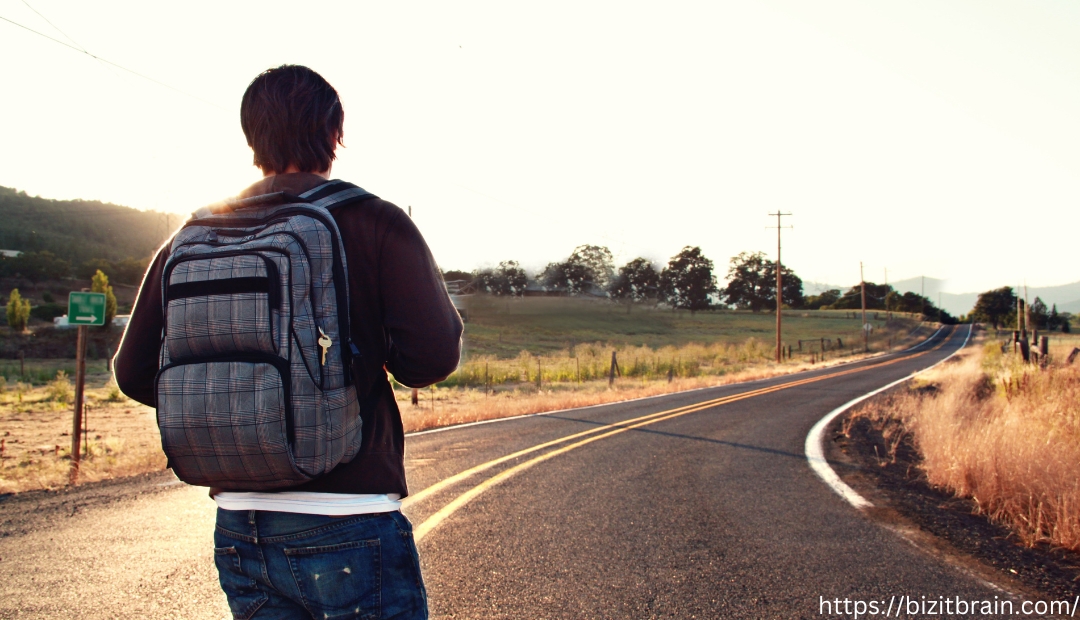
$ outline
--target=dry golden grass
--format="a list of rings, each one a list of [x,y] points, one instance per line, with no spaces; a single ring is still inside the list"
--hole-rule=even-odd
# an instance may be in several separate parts
[[[1055,335],[1051,364],[1044,370],[1020,362],[1015,355],[1002,353],[1000,342],[991,342],[963,354],[921,378],[906,391],[855,412],[854,416],[866,417],[883,430],[886,440],[894,449],[903,434],[909,433],[923,460],[921,466],[929,483],[975,501],[981,513],[1013,530],[1021,541],[1030,546],[1043,543],[1080,551],[1080,367],[1062,363],[1075,341]]]
[[[7,385],[0,395],[0,438],[3,442],[0,452],[0,493],[18,492],[35,489],[56,488],[67,484],[70,465],[72,419],[71,390],[62,379],[36,388],[25,384]],[[165,464],[153,410],[123,397],[108,381],[108,374],[88,376],[87,403],[88,438],[81,450],[80,483],[164,469]]]

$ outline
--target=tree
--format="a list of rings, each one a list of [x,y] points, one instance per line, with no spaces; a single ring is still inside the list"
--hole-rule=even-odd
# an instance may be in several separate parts
[[[104,326],[106,329],[110,326],[117,311],[117,301],[112,288],[109,284],[108,276],[100,270],[97,270],[92,279],[91,291],[105,294],[106,301],[105,312],[105,321]]]
[[[782,280],[782,303],[787,306],[793,308],[799,308],[803,306],[805,299],[803,293],[803,287],[801,279],[792,270],[785,266],[781,266]],[[771,284],[769,286],[770,295],[769,296],[770,307],[775,307],[776,294],[775,291],[776,273],[775,262],[770,262],[766,272],[766,276]]]
[[[17,331],[25,331],[30,315],[30,304],[29,300],[22,298],[17,288],[12,290],[6,308],[8,325]]]
[[[8,275],[21,276],[35,283],[45,280],[54,279],[60,279],[70,275],[70,262],[59,258],[48,250],[39,252],[25,252],[16,258],[5,261],[4,265]]]
[[[517,261],[502,261],[494,271],[490,269],[478,272],[476,276],[480,289],[494,295],[523,296],[527,285],[527,275]]]
[[[1050,313],[1047,320],[1047,327],[1049,331],[1053,331],[1062,325],[1062,319],[1056,308],[1056,302],[1052,306]]]
[[[1031,319],[1033,323],[1034,329],[1043,329],[1047,328],[1049,313],[1045,303],[1037,296],[1031,306]]]
[[[886,309],[885,300],[889,293],[894,291],[890,285],[881,285],[871,282],[865,282],[866,296],[866,309],[881,310]],[[862,309],[862,282],[852,287],[832,306],[836,309]],[[893,307],[890,301],[890,310],[898,310]],[[916,311],[921,312],[921,309]]]
[[[713,272],[713,262],[704,256],[699,247],[687,246],[669,261],[668,265],[660,274],[660,288],[665,300],[675,308],[685,308],[694,311],[710,308],[710,296],[719,292]]]
[[[649,259],[639,257],[620,267],[618,276],[614,278],[609,289],[609,293],[613,298],[626,300],[628,304],[628,312],[632,302],[639,302],[656,295],[658,291],[659,279],[659,274]]]
[[[762,252],[751,253],[743,252],[731,259],[728,274],[728,284],[723,291],[726,303],[742,307],[748,307],[755,312],[769,308],[774,308],[776,303],[776,265],[774,261],[767,260]],[[783,283],[782,302],[789,307],[802,307],[804,303],[802,281],[789,267],[782,266]]]
[[[804,307],[811,309],[820,309],[829,307],[840,299],[842,292],[838,289],[831,289],[822,292],[817,295],[807,296],[804,301]]]
[[[596,289],[606,291],[614,277],[613,258],[609,249],[603,246],[583,245],[576,247],[566,262],[550,263],[541,274],[540,278],[544,286],[553,289],[563,289],[573,296]]]
[[[727,277],[728,283],[722,293],[726,296],[725,303],[741,307],[749,307],[753,312],[757,312],[769,306],[770,299],[775,303],[775,269],[772,270],[772,277],[769,276],[769,265],[763,252],[741,253],[731,258]]]
[[[1006,286],[979,294],[976,304],[971,314],[972,320],[992,323],[995,330],[1010,317],[1014,315],[1017,303],[1017,298],[1011,287]]]

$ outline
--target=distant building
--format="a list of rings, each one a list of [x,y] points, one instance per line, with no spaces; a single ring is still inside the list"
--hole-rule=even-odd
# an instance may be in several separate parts
[[[6,258],[15,258],[21,255],[24,252],[14,250],[0,249],[0,255]]]

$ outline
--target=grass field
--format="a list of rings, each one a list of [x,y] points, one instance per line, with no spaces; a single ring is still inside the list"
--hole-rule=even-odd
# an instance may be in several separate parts
[[[553,297],[535,297],[512,299],[487,296],[467,297],[468,322],[466,326],[465,359],[477,354],[503,358],[517,357],[522,350],[535,354],[547,354],[572,349],[578,344],[603,343],[610,345],[658,348],[691,344],[741,344],[751,337],[773,344],[775,330],[775,314],[727,311],[690,312],[683,310],[658,309],[649,305],[635,305],[628,313],[626,305],[600,300]],[[795,346],[798,339],[842,338],[845,346],[857,344],[861,337],[859,317],[851,318],[847,311],[806,311],[786,310],[784,314],[784,341]],[[869,312],[868,317],[878,332],[884,325],[885,312]]]
[[[840,363],[854,358],[861,347],[860,319],[845,316],[845,312],[791,312],[784,315],[785,337],[796,353],[782,364],[773,362],[775,315],[734,312],[675,312],[635,306],[628,314],[626,307],[603,301],[560,298],[529,298],[510,301],[487,297],[470,298],[461,367],[447,381],[419,392],[418,407],[411,404],[411,390],[394,383],[407,432],[452,424],[601,403],[794,372],[816,365]],[[65,485],[71,441],[71,378],[74,374],[74,360],[27,359],[22,366],[18,360],[0,360],[0,493]],[[164,468],[153,410],[123,397],[111,382],[104,360],[88,361],[88,451],[80,479],[91,480]],[[933,329],[901,316],[886,324],[884,313],[879,313],[870,347],[878,351],[928,336]],[[621,374],[611,386],[607,379],[612,351],[616,351]],[[830,342],[822,357],[821,338]],[[802,354],[798,353],[798,339],[804,340]]]
[[[671,377],[721,376],[775,360],[775,314],[725,311],[689,313],[639,305],[627,313],[626,306],[599,300],[545,297],[508,300],[485,296],[469,297],[462,364],[440,387],[489,387],[518,384],[582,383],[608,377],[612,351],[616,352],[620,376],[650,380]],[[792,363],[820,361],[823,347],[826,358],[852,355],[862,349],[861,318],[844,311],[788,311],[784,317],[784,344],[793,347]],[[910,333],[917,323],[910,318],[895,316],[889,322],[883,313],[868,313],[868,322],[874,326],[871,348],[880,352]]]

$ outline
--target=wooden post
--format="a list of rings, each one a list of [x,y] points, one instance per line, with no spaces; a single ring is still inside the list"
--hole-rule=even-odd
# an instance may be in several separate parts
[[[1047,356],[1048,354],[1049,338],[1043,335],[1039,340],[1039,348],[1040,356]]]
[[[413,388],[412,393],[411,402],[413,406],[419,406],[418,388]]]
[[[537,365],[538,369],[537,378],[537,384],[538,392],[542,387],[542,371],[541,362],[539,358],[537,358]]]
[[[19,352],[20,368],[20,380],[25,380],[24,351],[20,350]]]
[[[78,479],[82,429],[82,420],[84,401],[85,361],[87,330],[87,325],[79,325],[77,334],[75,403],[74,408],[72,434],[71,465],[69,473],[69,483],[73,485],[77,484]]]
[[[1080,355],[1080,348],[1074,348],[1070,353],[1065,362],[1070,365],[1076,360],[1078,355]]]
[[[616,351],[614,349],[612,352],[610,369],[609,374],[609,387],[613,386],[614,381],[617,373],[621,376],[621,372],[618,367]]]

